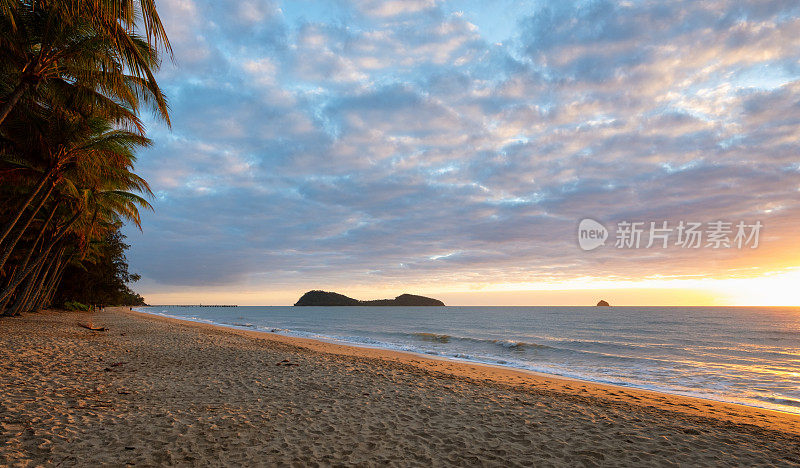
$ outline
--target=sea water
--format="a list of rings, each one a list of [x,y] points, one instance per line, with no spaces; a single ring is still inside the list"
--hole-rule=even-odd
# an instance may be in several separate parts
[[[504,366],[556,375],[800,413],[800,308],[710,307],[282,307],[235,307],[231,308],[155,306],[138,308],[142,311],[176,318],[273,333],[319,339],[347,344],[421,353],[445,358]]]

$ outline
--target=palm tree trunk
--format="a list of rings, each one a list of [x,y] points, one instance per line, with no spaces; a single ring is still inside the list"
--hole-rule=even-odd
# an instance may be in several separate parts
[[[68,257],[67,259],[62,260],[57,271],[57,272],[48,288],[47,292],[44,296],[42,303],[37,307],[42,308],[47,308],[51,306],[55,294],[59,286],[63,276],[64,272],[70,261]]]
[[[62,247],[57,255],[53,259],[38,279],[34,288],[32,289],[31,294],[28,298],[24,310],[30,312],[36,311],[36,304],[39,302],[42,291],[45,285],[52,275],[57,265],[61,258],[66,247]]]
[[[0,109],[0,125],[3,122],[13,108],[15,106],[26,90],[28,83],[24,80],[20,80],[12,93],[7,100]]]
[[[33,292],[42,276],[44,276],[55,260],[55,256],[52,256],[48,261],[40,263],[34,272],[29,276],[25,285],[14,304],[5,314],[9,316],[17,316],[24,312],[31,298]]]
[[[40,295],[45,284],[52,274],[57,264],[63,255],[67,247],[62,247],[56,255],[48,262],[46,267],[41,268],[39,273],[31,277],[29,286],[26,289],[23,299],[18,310],[14,311],[11,315],[18,315],[23,312],[30,312],[35,310],[35,304],[39,301]]]
[[[29,250],[28,253],[23,261],[20,265],[15,266],[14,272],[24,271],[33,255],[43,238],[44,234],[56,211],[60,202],[58,202],[53,208],[48,218],[41,227],[38,237]],[[14,278],[14,274],[8,275],[9,281]],[[0,311],[2,311],[3,304],[0,302]]]
[[[3,291],[0,295],[0,307],[5,306],[8,302],[12,295],[26,280],[30,280],[32,274],[35,276],[41,268],[44,263],[49,259],[52,248],[48,248],[39,256],[33,264],[17,275],[17,277],[12,279],[12,281]],[[10,315],[9,311],[7,310],[2,312],[2,315]],[[18,300],[23,296],[18,296]],[[24,291],[20,294],[24,295]]]
[[[68,229],[70,227],[75,223],[82,212],[79,211],[72,217],[68,223],[60,228],[54,240],[52,240],[44,251],[39,256],[35,262],[19,273],[17,278],[12,278],[11,282],[6,287],[0,294],[0,301],[5,301],[14,291],[33,271],[36,268],[47,259],[53,247],[61,241]]]
[[[3,232],[0,235],[0,246],[14,227],[24,212],[48,180],[55,172],[56,168],[54,167],[44,174],[33,191],[28,198],[19,209],[14,219],[11,220],[7,226],[3,228]]]
[[[16,236],[5,248],[0,256],[0,270],[1,270],[10,256],[19,241],[27,230],[30,225],[41,208],[48,199],[52,192],[54,187],[52,186],[43,197],[30,216],[25,225],[21,228]],[[57,204],[53,211],[54,212],[58,205]]]
[[[33,271],[20,285],[17,289],[17,293],[14,298],[12,305],[8,309],[3,311],[2,315],[7,316],[12,316],[19,315],[22,311],[26,303],[32,289],[37,279],[40,275],[44,266],[48,262],[40,262]],[[4,301],[7,303],[8,299]]]
[[[38,297],[31,307],[32,312],[38,311],[49,305],[49,299],[53,290],[63,271],[61,266],[64,264],[63,251],[62,254],[54,265],[50,274],[46,281],[42,283],[41,289],[38,293]]]

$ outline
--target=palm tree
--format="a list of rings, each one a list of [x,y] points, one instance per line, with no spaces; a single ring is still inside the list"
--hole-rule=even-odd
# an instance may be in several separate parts
[[[118,126],[144,134],[144,128],[136,113],[142,102],[152,102],[161,117],[169,123],[165,99],[152,76],[150,68],[158,65],[157,50],[128,32],[133,29],[131,13],[137,11],[130,0],[112,2],[96,0],[75,2],[7,2],[14,13],[0,22],[0,31],[11,31],[13,34],[0,34],[0,48],[0,57],[5,56],[12,60],[0,61],[0,77],[8,77],[0,83],[14,81],[15,67],[25,69],[33,63],[41,64],[32,71],[37,91],[22,109],[16,123],[11,122],[11,126],[24,128],[6,128],[4,134],[20,133],[36,136],[38,128],[29,128],[43,118],[35,116],[40,110],[67,109],[85,118],[91,115],[102,115]],[[0,269],[4,264],[7,251],[17,243],[13,238],[8,238],[26,210],[39,197],[43,200],[49,196],[46,186],[53,183],[58,167],[50,166],[32,186],[26,198],[22,199],[16,211],[0,229]],[[169,45],[151,1],[140,0],[140,8],[145,19],[145,30],[169,49]],[[0,158],[18,170],[32,161],[30,155],[22,158],[0,148]],[[121,17],[115,35],[96,33],[98,22],[109,23],[112,13]],[[21,79],[5,104],[4,118],[9,116],[12,106],[23,96],[19,90],[25,87],[25,79]],[[65,11],[70,21],[60,23],[53,19]],[[120,72],[131,68],[148,78]],[[88,15],[88,19],[81,21],[79,14]],[[121,47],[128,55],[116,53]],[[27,218],[33,219],[38,207]],[[121,42],[128,48],[113,45]],[[44,119],[53,118],[45,113]],[[61,48],[52,47],[56,42]]]
[[[89,90],[100,90],[109,97],[119,99],[136,109],[140,100],[152,103],[159,116],[169,123],[168,108],[165,98],[152,73],[160,64],[156,46],[163,46],[171,54],[171,48],[152,0],[115,0],[38,0],[16,1],[2,0],[0,23],[0,72],[6,85],[2,90],[4,97],[0,110],[0,125],[4,122],[10,112],[26,94],[35,93],[55,79]],[[136,18],[141,18],[146,40],[136,34]]]
[[[138,206],[151,208],[147,201],[133,192],[137,192],[152,195],[146,182],[132,171],[136,149],[151,144],[147,138],[137,133],[115,129],[105,119],[97,117],[86,120],[64,117],[48,119],[44,126],[42,134],[34,134],[32,138],[24,138],[17,144],[20,151],[24,148],[43,157],[39,187],[42,180],[50,180],[50,188],[42,192],[36,207],[28,216],[28,220],[18,231],[12,242],[5,245],[0,256],[0,270],[4,266],[19,241],[46,202],[50,201],[53,193],[58,197],[57,203],[73,208],[68,212],[72,217],[49,240],[36,261],[19,269],[8,281],[0,296],[0,301],[6,299],[25,279],[39,268],[51,251],[76,222],[81,226],[80,217],[92,212],[92,219],[116,219],[122,217],[140,226]]]
[[[79,187],[72,181],[65,184],[73,196],[71,201],[64,204],[69,208],[62,210],[60,224],[51,226],[50,222],[62,201],[57,201],[50,215],[44,223],[25,259],[0,291],[0,314],[12,315],[20,313],[40,301],[42,293],[50,294],[53,284],[46,290],[45,283],[60,275],[70,260],[83,260],[91,251],[91,245],[107,235],[110,229],[118,229],[124,221],[129,221],[141,228],[139,208],[153,209],[143,197],[127,190],[131,189],[150,194],[149,187],[140,177],[124,169],[118,169],[112,174],[104,170],[102,179],[94,179],[94,187]],[[18,291],[14,306],[4,310],[12,295]]]
[[[139,147],[148,146],[151,141],[138,133],[113,128],[106,118],[92,117],[86,119],[55,109],[40,119],[29,118],[17,132],[6,132],[5,145],[0,146],[0,159],[5,153],[13,156],[5,156],[6,162],[17,161],[17,167],[26,166],[32,189],[0,235],[0,270],[8,257],[8,251],[13,248],[39,210],[49,198],[57,184],[70,181],[63,177],[71,170],[74,177],[96,177],[111,176],[118,168],[129,169],[135,160],[134,150]],[[23,223],[16,236],[8,235],[33,203],[34,208],[27,216],[27,223]],[[146,189],[146,183],[142,182],[137,189]]]

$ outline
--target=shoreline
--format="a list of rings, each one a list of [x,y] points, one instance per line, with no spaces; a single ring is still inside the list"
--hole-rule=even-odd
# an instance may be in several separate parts
[[[165,466],[602,466],[800,466],[800,419],[792,414],[549,376],[380,349],[363,348],[174,319],[140,312],[109,308],[99,313],[48,311],[0,320],[0,461],[0,466]],[[82,328],[85,323],[106,331]]]
[[[724,416],[725,420],[737,423],[751,423],[772,429],[800,434],[800,414],[776,409],[647,389],[550,374],[506,366],[453,359],[421,353],[342,343],[320,339],[292,336],[260,330],[250,330],[219,324],[165,316],[160,314],[131,310],[119,310],[124,313],[128,313],[150,319],[154,318],[174,324],[229,331],[247,337],[299,346],[313,351],[353,357],[364,357],[413,365],[422,369],[438,371],[452,375],[510,385],[519,385],[572,394],[578,387],[582,393],[595,397],[647,406],[699,416],[708,416],[710,411]]]

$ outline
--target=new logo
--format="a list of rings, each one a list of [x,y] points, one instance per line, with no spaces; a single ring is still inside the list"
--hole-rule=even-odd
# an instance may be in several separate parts
[[[580,221],[578,228],[578,242],[581,249],[586,251],[593,250],[606,243],[604,242],[608,237],[608,231],[600,222],[588,218]]]

